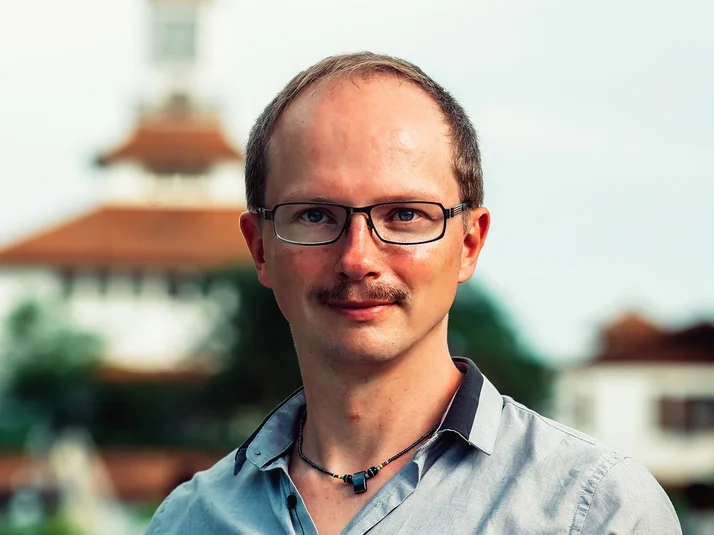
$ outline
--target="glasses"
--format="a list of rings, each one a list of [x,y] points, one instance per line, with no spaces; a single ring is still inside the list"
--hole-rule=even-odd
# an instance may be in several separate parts
[[[441,239],[445,233],[447,220],[466,210],[470,203],[465,202],[448,209],[440,203],[423,201],[408,201],[393,203],[381,203],[364,207],[355,207],[319,202],[308,203],[296,202],[278,204],[271,210],[264,208],[257,208],[258,215],[273,222],[274,235],[283,242],[308,246],[326,245],[334,243],[348,230],[352,214],[363,213],[367,216],[368,226],[384,243],[403,245],[413,245],[429,243]]]

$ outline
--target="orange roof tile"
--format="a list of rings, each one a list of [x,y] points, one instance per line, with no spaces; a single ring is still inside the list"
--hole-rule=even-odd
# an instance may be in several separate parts
[[[649,362],[672,363],[714,363],[714,323],[702,322],[681,330],[663,330],[638,313],[624,315],[601,332],[601,347],[599,353],[593,358],[594,362]]]
[[[163,113],[154,117],[143,117],[129,139],[122,145],[97,157],[98,165],[108,166],[118,162],[129,161],[137,163],[152,173],[161,174],[199,174],[207,172],[214,164],[227,161],[240,163],[245,159],[242,151],[234,148],[226,138],[217,119],[203,116],[196,116],[189,112]]]
[[[168,268],[182,270],[207,269],[249,262],[249,253],[239,229],[239,218],[243,208],[201,208],[181,207],[164,208],[104,206],[0,250],[0,265],[50,265],[68,267]]]
[[[205,382],[214,375],[214,371],[207,366],[196,365],[192,366],[178,366],[168,369],[138,369],[115,366],[101,363],[95,372],[94,376],[97,380],[112,383],[158,383],[162,384],[169,383],[199,384]]]
[[[622,340],[629,342],[637,341],[642,342],[655,341],[662,336],[663,331],[652,323],[649,319],[637,312],[628,312],[615,320],[603,330],[603,334],[609,341],[616,342]]]

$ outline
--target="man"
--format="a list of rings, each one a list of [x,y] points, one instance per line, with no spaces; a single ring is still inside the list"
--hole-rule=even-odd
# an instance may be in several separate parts
[[[251,133],[247,149],[246,182],[249,212],[242,216],[241,228],[253,257],[260,282],[271,289],[292,330],[304,387],[273,411],[240,449],[174,491],[157,512],[148,534],[392,534],[624,534],[669,535],[681,532],[673,508],[659,485],[639,463],[583,435],[544,418],[497,392],[471,361],[451,357],[447,344],[447,316],[458,286],[471,278],[488,232],[490,215],[483,205],[482,168],[475,133],[461,105],[413,64],[389,57],[364,53],[328,58],[296,76],[266,108]]]

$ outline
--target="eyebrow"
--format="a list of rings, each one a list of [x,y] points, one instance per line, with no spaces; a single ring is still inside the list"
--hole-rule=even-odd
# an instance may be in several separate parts
[[[407,192],[377,197],[371,204],[387,203],[394,202],[419,201],[425,201],[440,202],[440,200],[435,194],[416,190],[412,190]],[[287,195],[280,203],[291,202],[321,202],[337,204],[345,204],[339,200],[324,194],[311,193],[303,191],[295,191]]]
[[[294,191],[286,196],[281,202],[319,202],[336,203],[336,201],[328,196],[320,194],[311,193],[303,191]]]

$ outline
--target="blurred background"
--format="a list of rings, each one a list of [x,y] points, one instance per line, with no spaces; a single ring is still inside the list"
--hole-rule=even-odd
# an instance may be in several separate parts
[[[642,460],[670,494],[688,535],[714,534],[714,168],[712,159],[714,7],[705,1],[661,2],[467,1],[180,0],[4,0],[0,10],[0,535],[131,535],[143,532],[156,507],[173,488],[235,449],[273,406],[301,383],[289,331],[269,291],[258,284],[237,224],[244,207],[243,177],[244,147],[253,120],[290,77],[326,55],[366,49],[404,57],[425,69],[464,105],[479,131],[485,169],[486,201],[494,222],[474,280],[461,287],[449,321],[451,353],[471,357],[503,393],[571,426],[596,436]]]

